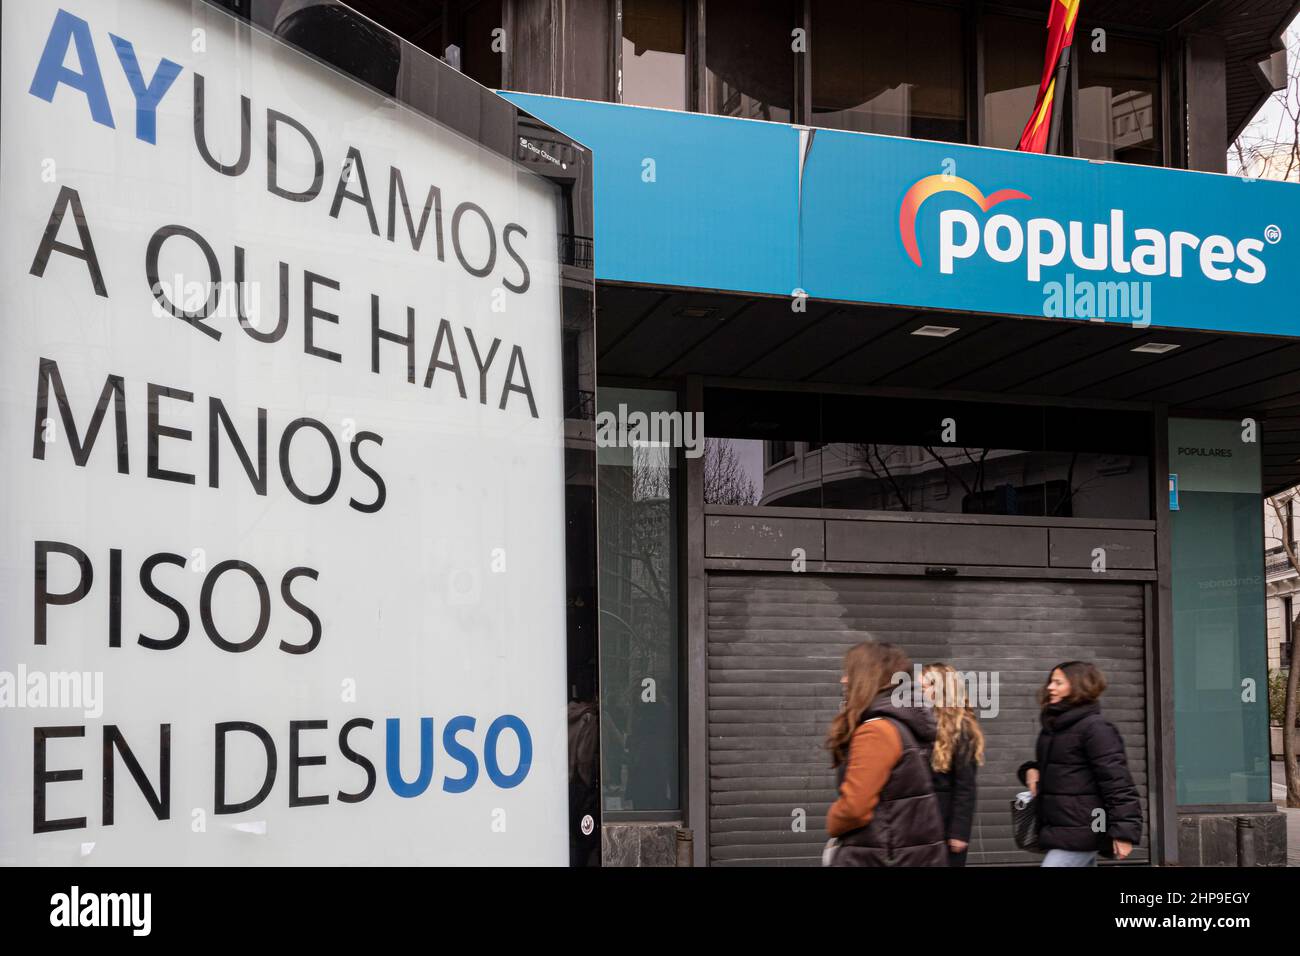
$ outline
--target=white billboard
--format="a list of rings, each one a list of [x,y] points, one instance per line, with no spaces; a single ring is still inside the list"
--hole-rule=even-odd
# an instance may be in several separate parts
[[[557,210],[553,188],[499,156],[197,0],[45,0],[4,4],[0,64],[0,484],[0,864],[566,863],[568,856],[562,384]]]

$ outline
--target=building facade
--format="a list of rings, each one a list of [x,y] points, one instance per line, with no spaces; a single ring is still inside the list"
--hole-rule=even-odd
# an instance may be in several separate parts
[[[1111,680],[1105,707],[1122,731],[1142,794],[1148,833],[1134,859],[1189,864],[1281,859],[1284,831],[1269,794],[1266,708],[1257,689],[1267,677],[1260,499],[1295,476],[1294,324],[1263,300],[1223,299],[1220,311],[1158,283],[1109,311],[1053,310],[1046,282],[1018,306],[1000,274],[979,292],[938,269],[919,281],[900,260],[935,254],[869,236],[878,223],[896,222],[909,184],[935,173],[976,184],[975,201],[1006,185],[1036,197],[1059,175],[1085,207],[1140,216],[1141,194],[1169,189],[1173,204],[1212,206],[1229,181],[1192,172],[1224,173],[1226,149],[1283,74],[1280,33],[1295,12],[1292,3],[1083,4],[1061,138],[1068,161],[988,151],[1013,148],[1038,90],[1044,3],[507,2],[502,86],[514,102],[592,147],[597,165],[598,409],[701,414],[704,439],[696,454],[599,449],[603,857],[612,864],[663,861],[678,827],[690,829],[696,865],[815,864],[834,784],[819,740],[836,706],[839,656],[864,637],[900,642],[918,660],[942,659],[998,684],[981,711],[989,741],[971,862],[1024,864],[1006,829],[1005,808],[1036,727],[1035,688],[1058,660],[1093,658]],[[1276,214],[1293,208],[1292,187],[1278,188]]]
[[[1265,566],[1267,597],[1267,647],[1270,682],[1280,684],[1289,672],[1297,617],[1300,612],[1300,579],[1289,555],[1297,553],[1297,541],[1295,489],[1288,489],[1269,501],[1265,509]],[[1281,721],[1275,713],[1270,729],[1270,748],[1274,757],[1280,759],[1283,752]],[[1275,686],[1272,691],[1275,695],[1279,692]]]

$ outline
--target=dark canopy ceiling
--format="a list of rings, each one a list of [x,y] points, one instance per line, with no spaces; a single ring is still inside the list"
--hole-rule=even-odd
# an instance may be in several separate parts
[[[811,302],[804,313],[792,311],[790,300],[640,288],[601,283],[597,295],[598,368],[603,379],[619,376],[666,379],[687,375],[880,388],[932,389],[983,397],[999,395],[1166,405],[1171,411],[1252,416],[1262,425],[1265,492],[1300,484],[1300,340],[1161,329],[1137,329],[1124,325],[1014,318]],[[945,339],[911,334],[924,324],[958,328]],[[1132,351],[1145,343],[1173,344],[1180,347],[1161,355]]]

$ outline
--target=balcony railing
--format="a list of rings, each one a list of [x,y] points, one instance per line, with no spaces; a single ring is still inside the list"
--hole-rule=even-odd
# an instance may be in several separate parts
[[[594,246],[592,237],[560,233],[559,238],[560,260],[563,264],[591,270],[594,266]]]
[[[1282,574],[1293,569],[1284,546],[1276,546],[1266,549],[1265,554],[1265,571],[1267,576]]]
[[[596,404],[596,396],[594,392],[585,390],[570,389],[565,392],[565,418],[590,421],[595,418]]]

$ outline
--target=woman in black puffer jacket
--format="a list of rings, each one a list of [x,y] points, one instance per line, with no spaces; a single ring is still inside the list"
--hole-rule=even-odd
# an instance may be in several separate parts
[[[1137,790],[1127,766],[1123,741],[1116,728],[1102,716],[1098,700],[1107,685],[1099,670],[1091,663],[1071,660],[1053,669],[1040,693],[1042,729],[1036,745],[1036,759],[1020,766],[1019,777],[1037,797],[1040,847],[1048,851],[1042,866],[1095,866],[1097,854],[1121,860],[1128,856],[1141,836],[1141,812]]]

